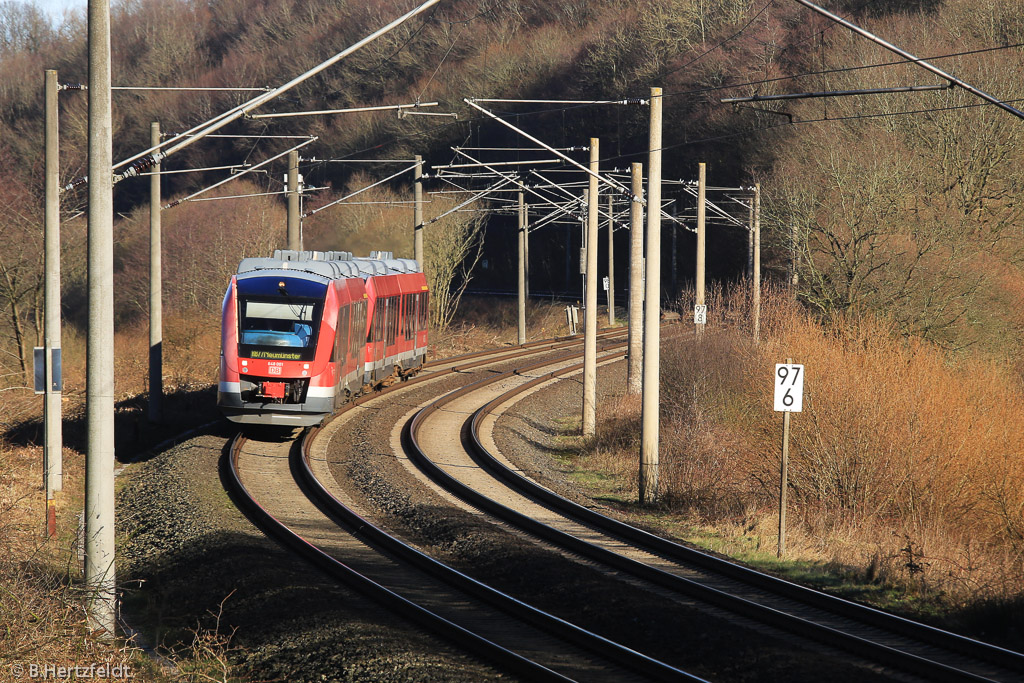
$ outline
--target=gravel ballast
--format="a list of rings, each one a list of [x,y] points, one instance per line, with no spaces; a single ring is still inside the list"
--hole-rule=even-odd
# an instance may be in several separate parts
[[[126,469],[118,498],[121,584],[125,587],[125,613],[131,625],[159,646],[190,646],[195,629],[213,629],[220,611],[220,633],[234,636],[221,646],[251,681],[491,681],[511,678],[428,634],[309,567],[260,532],[234,507],[221,484],[218,467],[233,429],[226,423]],[[867,681],[880,676],[831,652],[748,625],[697,605],[672,602],[652,590],[607,573],[467,511],[455,508],[419,481],[399,462],[391,446],[391,430],[400,417],[438,393],[494,373],[461,373],[361,407],[337,429],[329,449],[332,473],[346,493],[385,527],[458,568],[518,598],[686,670],[713,680],[746,681],[806,680]],[[501,417],[495,437],[504,452],[555,489],[583,502],[586,498],[560,470],[547,445],[556,433],[554,419],[579,412],[580,385],[570,377],[527,397]],[[598,387],[607,386],[614,367],[600,370]]]
[[[303,683],[421,681],[482,681],[509,680],[488,666],[434,638],[308,566],[256,529],[232,504],[220,482],[218,466],[233,430],[226,424],[125,469],[121,477],[118,498],[120,583],[124,588],[124,615],[128,623],[161,652],[176,649],[186,657],[191,654],[196,629],[206,636],[219,622],[222,644],[212,649],[229,656],[247,680]]]

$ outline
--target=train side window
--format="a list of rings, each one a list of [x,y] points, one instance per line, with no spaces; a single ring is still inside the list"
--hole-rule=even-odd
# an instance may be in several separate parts
[[[339,318],[338,328],[336,333],[338,337],[336,348],[340,350],[347,350],[350,346],[349,341],[351,314],[351,304],[344,306],[341,310],[341,314]]]
[[[420,309],[419,294],[414,294],[410,296],[413,303],[413,331],[414,333],[420,329],[419,319],[420,321]]]
[[[358,301],[353,304],[352,317],[352,334],[348,339],[348,351],[350,355],[358,361],[364,360],[359,352],[359,340],[361,336],[361,331],[367,329],[366,302]]]
[[[403,338],[407,339],[410,335],[409,330],[409,308],[408,295],[401,295],[402,307],[400,318],[402,333]]]
[[[404,295],[399,295],[395,297],[397,315],[396,313],[396,331],[395,336],[397,337],[405,335],[404,322],[405,315],[404,310],[405,304],[404,299]]]
[[[359,335],[353,335],[353,352],[358,354],[361,360],[365,361],[365,349],[366,343],[364,339],[364,332],[367,326],[367,305],[365,300],[359,301]]]
[[[357,356],[361,361],[365,361],[365,341],[363,341],[363,332],[366,328],[367,322],[367,305],[365,300],[359,301],[358,320],[358,325],[359,335],[353,334],[353,354]]]
[[[387,311],[387,324],[386,328],[387,332],[387,346],[394,345],[397,329],[398,297],[389,297]]]
[[[383,311],[386,299],[383,298],[378,300],[372,319],[372,328],[371,333],[372,341],[379,342],[383,340]]]
[[[352,307],[352,325],[349,339],[348,354],[356,360],[360,360],[358,353],[358,342],[360,335],[356,333],[360,330],[360,310],[362,302],[355,302]]]
[[[415,326],[415,317],[414,319],[415,310],[413,300],[413,295],[409,294],[403,295],[404,303],[404,337],[409,338],[413,337]]]

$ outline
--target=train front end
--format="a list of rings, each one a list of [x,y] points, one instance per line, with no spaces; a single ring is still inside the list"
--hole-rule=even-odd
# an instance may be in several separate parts
[[[334,410],[336,377],[332,355],[337,314],[331,278],[320,274],[289,269],[286,262],[283,267],[256,269],[234,275],[224,301],[218,406],[228,419],[238,423],[298,427],[318,424]]]

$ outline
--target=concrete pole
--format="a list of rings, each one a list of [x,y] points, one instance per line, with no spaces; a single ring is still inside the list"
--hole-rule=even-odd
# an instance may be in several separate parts
[[[530,294],[530,283],[529,236],[529,204],[524,201],[523,210],[524,234],[524,261],[525,279],[524,288],[526,299],[529,300]]]
[[[421,155],[415,155],[414,159],[416,164],[414,171],[414,258],[424,273],[423,232],[423,191],[422,178],[423,160]]]
[[[526,285],[525,250],[526,234],[524,192],[518,191],[518,215],[517,246],[518,266],[517,270],[518,278],[518,345],[526,344],[526,294],[525,289]]]
[[[679,298],[678,277],[678,260],[677,247],[678,233],[676,219],[678,214],[677,203],[672,203],[672,216],[673,220],[671,224],[671,248],[670,252],[671,266],[670,274],[671,282],[671,296],[674,303]]]
[[[753,273],[752,277],[753,297],[753,334],[755,342],[759,341],[760,331],[761,298],[760,249],[760,184],[756,182],[753,203],[753,258],[752,267]]]
[[[45,99],[45,181],[44,250],[45,270],[44,293],[44,324],[46,375],[44,402],[44,477],[47,494],[48,520],[53,501],[52,493],[62,491],[62,417],[61,388],[53,386],[53,358],[60,358],[61,348],[59,172],[59,120],[57,71],[47,70],[44,77]]]
[[[298,150],[292,150],[288,156],[287,187],[286,186],[287,202],[287,248],[290,250],[301,251],[300,220],[300,203],[298,167],[299,161]]]
[[[565,230],[566,237],[565,250],[565,276],[564,289],[567,297],[571,295],[571,276],[572,272],[571,263],[572,252],[571,239],[574,228],[571,224],[567,224]]]
[[[644,273],[643,272],[643,206],[639,199],[643,193],[642,163],[633,163],[631,167],[632,183],[631,191],[634,198],[631,202],[630,213],[630,247],[628,328],[627,394],[640,395],[642,386]]]
[[[586,274],[587,272],[587,237],[588,215],[581,216],[580,230],[581,238],[581,244],[579,260],[579,272],[581,279],[581,296],[584,308],[584,317],[586,313],[585,306],[586,302],[587,282]],[[584,206],[589,206],[590,202],[589,188],[583,188],[583,202]]]
[[[696,273],[695,279],[696,305],[701,306],[706,305],[705,282],[706,278],[705,269],[706,243],[706,163],[699,163],[698,195],[697,204]],[[696,324],[696,333],[699,338],[704,332],[705,324]]]
[[[597,296],[598,204],[600,200],[596,175],[589,175],[587,208],[585,298],[584,362],[582,434],[586,439],[596,436],[596,412]],[[589,167],[592,172],[597,173],[599,166],[599,140],[591,137]]]
[[[151,168],[150,185],[150,244],[149,333],[149,401],[148,410],[149,422],[160,423],[162,419],[162,400],[163,396],[162,373],[162,236],[161,213],[161,164],[157,163]],[[160,122],[151,122],[151,146],[160,144]]]
[[[614,247],[614,193],[609,193],[608,198],[608,212],[609,216],[608,227],[608,273],[609,283],[607,296],[608,310],[608,322],[609,326],[614,326],[615,322],[615,290]]]
[[[88,171],[88,324],[87,347],[87,442],[85,486],[85,580],[89,628],[111,638],[115,636],[117,609],[115,552],[114,439],[113,257],[112,138],[109,0],[88,0]]]
[[[641,457],[639,477],[639,500],[642,505],[656,502],[658,494],[660,429],[659,407],[660,401],[660,326],[661,214],[662,134],[662,88],[651,88],[650,111],[646,260],[645,306],[643,352],[642,412]]]
[[[754,201],[751,197],[751,204],[749,209],[748,226],[747,264],[746,267],[746,277],[753,277],[753,269],[754,257],[753,253],[754,247]]]

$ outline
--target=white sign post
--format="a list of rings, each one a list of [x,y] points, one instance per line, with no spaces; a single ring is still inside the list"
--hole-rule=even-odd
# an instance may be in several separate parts
[[[776,364],[775,368],[774,411],[783,413],[783,437],[780,482],[779,515],[778,557],[782,557],[785,552],[786,503],[787,495],[788,463],[790,416],[792,412],[802,412],[804,373],[804,366],[800,364],[793,364],[791,358],[784,364]]]
[[[707,305],[695,305],[694,310],[694,325],[705,325],[707,316]]]

